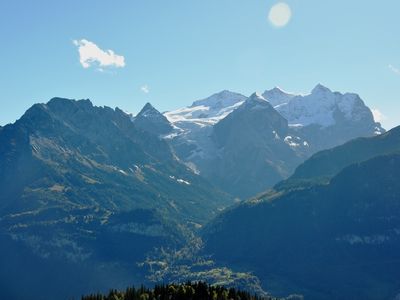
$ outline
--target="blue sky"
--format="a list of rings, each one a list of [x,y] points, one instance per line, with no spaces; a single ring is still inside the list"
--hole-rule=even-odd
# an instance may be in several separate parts
[[[0,57],[2,69],[0,73],[0,125],[15,121],[35,102],[45,102],[55,96],[79,99],[90,98],[95,105],[117,106],[127,111],[136,112],[149,100],[160,112],[188,105],[193,101],[224,89],[240,92],[246,95],[277,86],[289,91],[307,93],[319,82],[334,90],[358,93],[371,108],[378,109],[384,116],[382,122],[386,129],[400,124],[400,0],[356,1],[286,0],[293,15],[286,26],[276,28],[268,19],[269,9],[279,1],[255,0],[157,0],[79,1],[5,0],[0,2]],[[111,49],[116,57],[123,56],[123,63],[102,67],[92,63],[86,68],[81,64],[77,45],[83,39],[92,42],[104,51]],[[103,64],[112,64],[113,58],[106,55]]]

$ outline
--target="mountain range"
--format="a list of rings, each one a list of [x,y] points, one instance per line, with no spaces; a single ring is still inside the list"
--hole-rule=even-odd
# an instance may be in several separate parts
[[[200,174],[233,196],[244,199],[264,191],[283,179],[289,177],[298,165],[313,154],[321,150],[337,146],[354,138],[378,135],[385,131],[379,123],[375,122],[371,111],[357,94],[334,92],[319,84],[307,95],[299,95],[288,93],[278,88],[266,91],[261,95],[256,93],[247,98],[240,94],[228,91],[223,91],[202,100],[195,101],[191,106],[163,114],[175,128],[163,137],[168,140],[179,158]]]
[[[247,97],[230,91],[224,91],[194,102],[191,106],[168,112],[161,113],[148,102],[136,116],[117,108],[96,107],[90,101],[54,98],[45,104],[34,104],[17,122],[0,127],[0,238],[4,255],[0,256],[0,286],[7,297],[50,299],[55,291],[69,298],[87,292],[129,286],[133,281],[147,283],[156,278],[168,280],[206,280],[218,283],[223,282],[262,293],[261,287],[278,295],[285,295],[300,292],[306,295],[329,295],[312,272],[301,273],[302,268],[291,270],[287,265],[308,262],[311,269],[321,261],[309,257],[306,253],[320,253],[332,246],[332,239],[323,239],[326,228],[333,228],[336,219],[353,228],[353,232],[328,232],[348,247],[348,240],[377,241],[394,237],[386,223],[371,223],[384,233],[355,226],[353,218],[369,221],[370,210],[356,211],[364,197],[369,197],[367,208],[376,211],[378,203],[373,202],[378,191],[394,201],[398,194],[395,183],[399,137],[397,129],[386,132],[373,118],[371,111],[356,94],[334,92],[318,84],[309,95],[294,95],[277,88]],[[388,213],[398,207],[387,204],[377,219],[392,218]],[[371,190],[356,181],[357,189],[351,191],[352,176],[359,176]],[[295,281],[296,276],[304,276],[316,283],[311,285]],[[377,182],[370,175],[376,169],[385,173]],[[338,192],[344,200],[347,194],[353,195],[349,201],[336,204]],[[303,250],[298,257],[292,253],[293,245]],[[50,285],[45,294],[42,288],[43,281]],[[367,277],[383,284],[384,280],[373,276]],[[379,165],[391,164],[386,173]],[[313,239],[323,241],[314,248]],[[283,226],[271,226],[266,219]],[[360,274],[354,267],[349,274]],[[253,200],[238,201],[257,195]],[[342,283],[332,279],[332,285]],[[317,288],[320,294],[310,293]],[[330,263],[337,263],[332,256]],[[393,251],[390,247],[381,251]],[[319,228],[316,233],[309,229]]]

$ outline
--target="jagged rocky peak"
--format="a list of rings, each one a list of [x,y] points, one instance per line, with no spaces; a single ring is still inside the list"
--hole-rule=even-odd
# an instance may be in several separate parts
[[[44,105],[45,109],[51,110],[51,113],[59,117],[67,118],[71,121],[80,122],[84,123],[89,121],[89,119],[100,118],[104,120],[108,119],[119,120],[125,122],[129,120],[129,115],[118,107],[114,108],[107,106],[97,106],[92,103],[90,99],[83,99],[79,100],[62,98],[52,98],[48,103]]]
[[[58,104],[58,106],[67,105],[75,105],[85,107],[83,106],[90,107],[88,106],[93,107],[93,105],[90,99],[78,99],[80,100],[66,98],[60,97],[52,97],[47,103],[48,106],[56,107]]]
[[[318,95],[316,94],[332,93],[332,91],[330,89],[323,85],[319,83],[312,89],[311,94]]]
[[[71,113],[76,110],[87,111],[91,110],[94,107],[92,103],[89,99],[82,99],[78,100],[59,97],[54,97],[47,102],[46,107],[50,109],[52,111],[61,114],[65,115],[63,114]]]
[[[146,117],[158,115],[162,115],[158,110],[153,107],[151,103],[147,102],[141,110],[136,117],[141,116]]]
[[[104,118],[107,116],[119,117],[123,116],[124,117],[129,116],[119,108],[113,108],[106,106],[96,106],[88,99],[83,99],[77,100],[58,97],[53,98],[45,104],[43,104],[44,109],[47,109],[58,116],[61,116],[75,119],[76,118],[86,118],[83,116],[92,115],[100,115]]]
[[[151,103],[147,102],[137,115],[133,118],[135,120],[143,118],[161,121],[163,122],[167,121],[169,123],[165,116],[154,107]]]
[[[27,126],[33,126],[40,127],[40,125],[50,124],[49,123],[54,116],[65,118],[72,120],[78,120],[84,115],[94,111],[96,107],[94,107],[91,101],[87,99],[83,100],[78,100],[56,97],[51,99],[46,103],[39,103],[35,104],[26,111],[24,115],[20,118],[19,122],[25,122]]]
[[[166,134],[172,131],[173,127],[166,117],[162,114],[148,102],[136,116],[132,120],[136,127],[144,131],[150,132],[157,135],[161,135]]]
[[[222,91],[214,94],[207,98],[195,101],[192,103],[191,107],[202,106],[206,106],[212,108],[222,108],[231,106],[237,103],[245,100],[246,98],[245,96],[238,93],[232,92],[228,90],[224,90]]]

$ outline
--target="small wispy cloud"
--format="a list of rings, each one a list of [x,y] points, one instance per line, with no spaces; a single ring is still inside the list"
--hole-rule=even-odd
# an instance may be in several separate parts
[[[149,89],[148,85],[144,85],[140,87],[140,89],[143,93],[148,94],[150,91],[150,87]]]
[[[381,122],[387,119],[387,118],[380,110],[376,108],[373,108],[371,109],[375,122]]]
[[[73,40],[73,44],[78,47],[78,50],[80,58],[80,63],[83,68],[88,68],[92,66],[97,66],[99,70],[103,71],[107,67],[113,67],[120,68],[125,67],[125,60],[124,56],[115,54],[113,50],[103,50],[94,43],[85,39],[78,40]]]
[[[400,75],[400,69],[396,67],[391,64],[389,64],[388,67],[391,71],[398,75]]]

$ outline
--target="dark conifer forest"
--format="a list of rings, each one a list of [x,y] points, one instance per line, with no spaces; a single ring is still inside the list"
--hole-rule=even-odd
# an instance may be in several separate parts
[[[130,287],[124,291],[110,290],[108,294],[103,294],[99,293],[82,296],[81,300],[160,300],[237,300],[272,300],[277,298],[265,297],[261,297],[233,288],[226,288],[222,286],[212,286],[204,282],[200,282],[194,283],[188,282],[184,284],[177,284],[157,285],[152,289],[141,286],[140,288]]]

